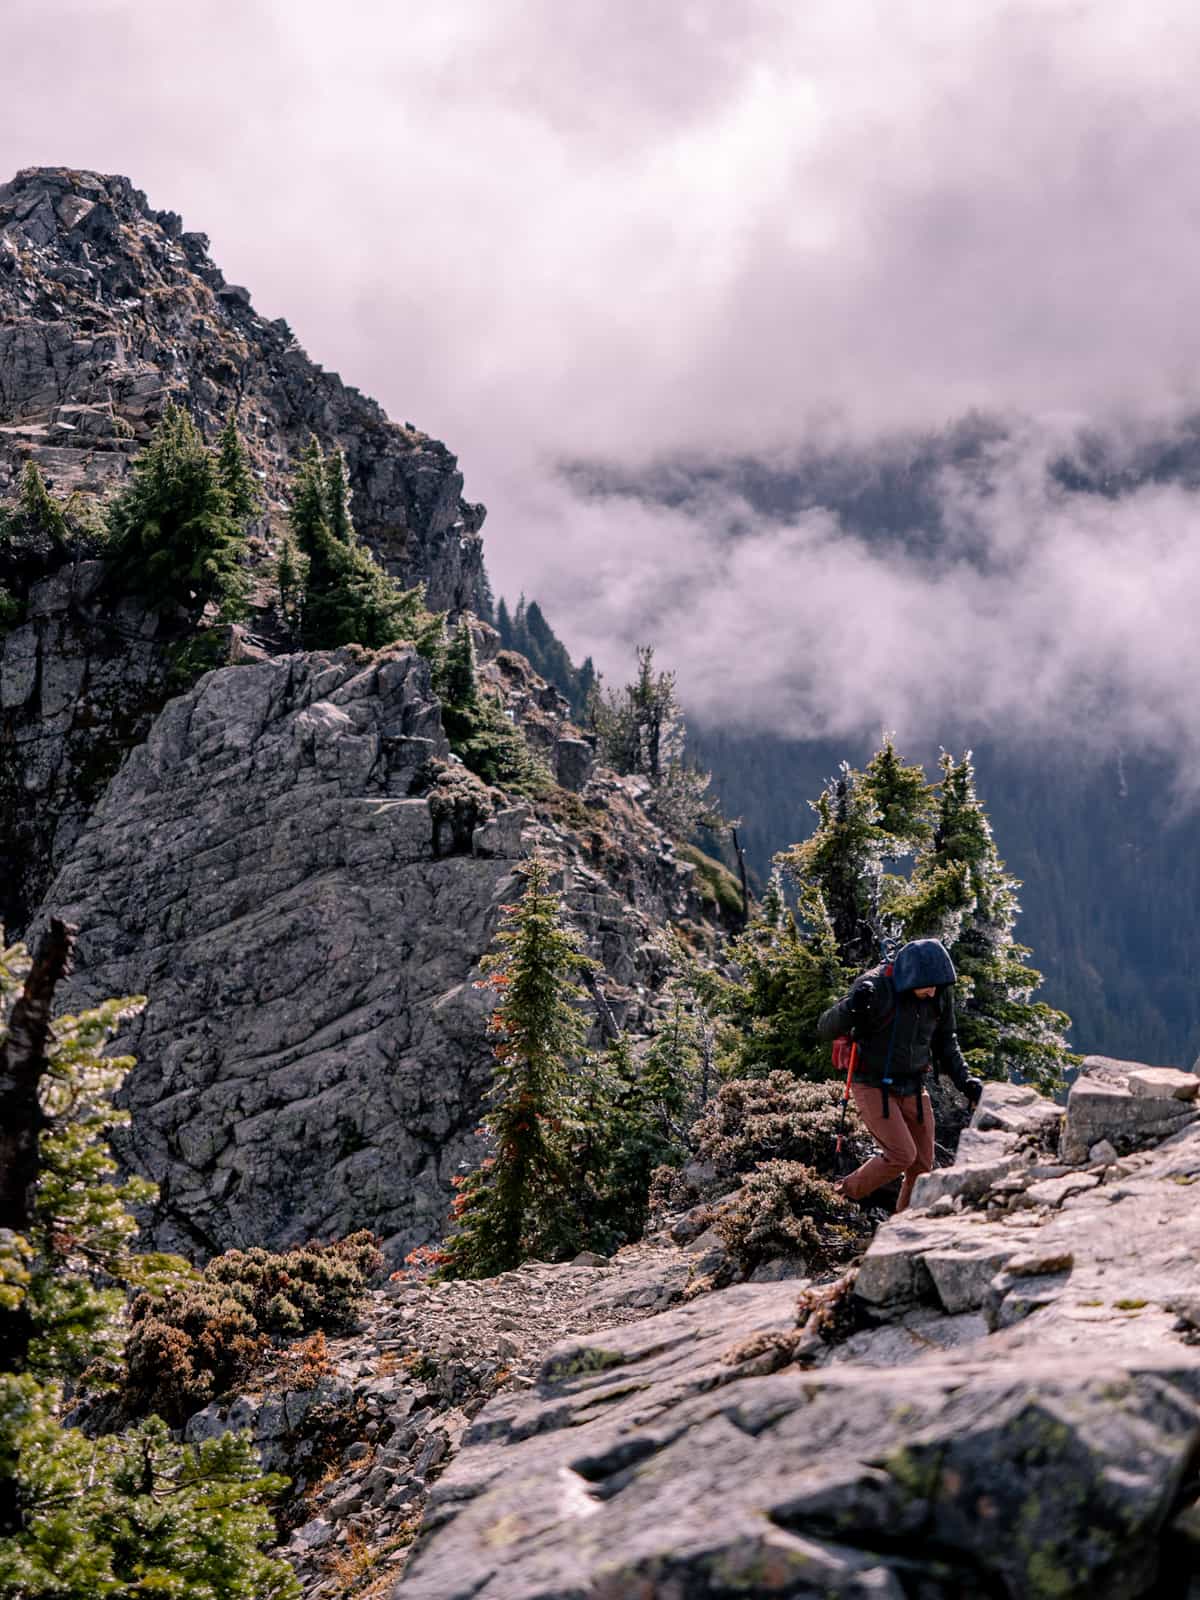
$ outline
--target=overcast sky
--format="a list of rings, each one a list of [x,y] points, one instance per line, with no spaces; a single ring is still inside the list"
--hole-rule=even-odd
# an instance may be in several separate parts
[[[946,696],[991,722],[1056,726],[1086,703],[1152,743],[1184,737],[1200,758],[1200,724],[1176,686],[1193,664],[1196,503],[1177,489],[1150,492],[1115,507],[1068,504],[1045,487],[1046,448],[1080,417],[1170,417],[1200,392],[1200,9],[1188,0],[947,4],[947,0],[340,0],[3,0],[5,51],[0,66],[0,165],[67,164],[123,174],[212,240],[213,257],[267,317],[285,315],[312,356],[458,452],[469,496],[487,502],[486,551],[497,590],[539,596],[570,647],[619,674],[635,641],[653,636],[697,709],[744,718],[748,708],[797,733],[912,722],[932,733]],[[1002,558],[985,581],[968,563],[899,563],[857,543],[820,512],[786,528],[756,517],[732,555],[725,531],[736,505],[682,513],[576,495],[553,466],[580,455],[634,463],[671,451],[781,450],[801,439],[942,426],[974,407],[1032,417],[986,490],[947,483],[956,516],[989,534]],[[849,642],[829,648],[827,618],[848,597],[883,620],[866,662]]]

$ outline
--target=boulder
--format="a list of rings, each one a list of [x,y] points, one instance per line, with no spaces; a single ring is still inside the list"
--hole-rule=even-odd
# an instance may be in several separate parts
[[[1154,1080],[1145,1081],[1137,1094],[1131,1088],[1132,1078],[1149,1070],[1129,1064],[1120,1064],[1130,1068],[1121,1075],[1102,1070],[1082,1072],[1070,1088],[1060,1150],[1061,1158],[1068,1163],[1084,1163],[1092,1146],[1105,1139],[1122,1154],[1150,1140],[1172,1134],[1200,1115],[1200,1110],[1189,1100],[1176,1098],[1175,1093],[1151,1093]]]
[[[1172,1099],[1193,1102],[1200,1093],[1200,1078],[1194,1074],[1170,1067],[1150,1067],[1136,1070],[1129,1074],[1128,1085],[1132,1094],[1137,1098]]]

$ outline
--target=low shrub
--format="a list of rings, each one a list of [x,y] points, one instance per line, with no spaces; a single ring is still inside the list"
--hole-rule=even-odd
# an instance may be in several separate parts
[[[760,1165],[719,1213],[715,1226],[735,1265],[746,1274],[765,1262],[782,1257],[800,1258],[808,1271],[821,1271],[856,1254],[870,1236],[873,1227],[855,1202],[846,1200],[833,1184],[816,1175],[809,1167],[796,1161],[772,1160]]]
[[[157,1413],[173,1426],[179,1426],[189,1415],[245,1381],[273,1340],[320,1330],[336,1332],[350,1325],[369,1278],[383,1266],[374,1236],[362,1230],[330,1245],[308,1244],[282,1253],[263,1250],[231,1251],[210,1261],[194,1282],[156,1297],[140,1294],[131,1307],[123,1399],[125,1410],[133,1416]]]
[[[767,1161],[799,1162],[819,1173],[832,1175],[844,1088],[841,1083],[805,1081],[778,1069],[764,1078],[736,1079],[723,1085],[691,1130],[698,1162],[710,1164],[718,1179],[732,1180]],[[864,1160],[870,1150],[853,1107],[847,1114],[843,1154]]]
[[[425,794],[429,806],[433,824],[435,857],[471,853],[473,831],[492,817],[495,809],[495,792],[465,766],[450,764],[434,758],[421,765],[409,792]]]

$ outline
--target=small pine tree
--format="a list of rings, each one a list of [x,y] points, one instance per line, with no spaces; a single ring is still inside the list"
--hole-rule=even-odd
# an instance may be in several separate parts
[[[480,714],[480,698],[474,640],[469,621],[465,618],[460,621],[451,638],[438,673],[436,687],[442,706],[443,726],[452,748],[468,739],[476,731]]]
[[[254,477],[249,457],[236,425],[235,415],[231,413],[218,438],[217,449],[217,467],[218,479],[227,497],[230,513],[242,528],[261,508],[262,498]]]
[[[772,868],[759,910],[759,917],[764,927],[774,931],[778,930],[782,925],[786,910],[786,905],[781,866],[776,862]]]
[[[479,686],[473,635],[469,618],[463,618],[454,632],[434,674],[434,688],[442,704],[443,727],[453,751],[473,773],[485,781],[519,793],[538,794],[551,782],[549,771],[533,755],[524,736],[495,698]]]
[[[64,549],[70,537],[70,532],[63,510],[50,494],[40,470],[32,459],[24,465],[20,482],[16,514],[23,520],[26,531],[47,537],[58,550]]]
[[[1064,1037],[1071,1024],[1068,1015],[1030,997],[1041,982],[1041,974],[1025,964],[1032,951],[1014,941],[1013,932],[1019,911],[1019,882],[1004,869],[985,810],[977,795],[970,751],[958,761],[943,751],[936,823],[931,839],[917,862],[905,930],[907,937],[936,936],[948,947],[960,977],[957,1013],[958,1029],[964,1052],[974,1071],[1002,1080],[1014,1075],[1050,1093],[1061,1086],[1064,1068],[1073,1061]]]
[[[597,673],[592,659],[590,655],[584,659],[578,670],[570,698],[573,715],[578,719],[586,719],[587,708],[591,702],[594,689],[597,679]]]
[[[195,621],[210,601],[217,601],[226,615],[234,615],[243,607],[247,581],[240,565],[246,542],[220,480],[218,465],[187,412],[169,401],[149,444],[135,462],[131,480],[109,506],[108,523],[114,581],[162,606],[179,606]]]
[[[316,437],[311,437],[292,482],[289,521],[297,546],[309,564],[302,600],[301,640],[307,649],[325,649],[355,642],[373,650],[405,638],[424,654],[431,655],[439,648],[443,619],[425,609],[423,585],[403,591],[356,540],[350,516],[344,466],[339,451],[328,464]]]
[[[551,888],[549,865],[536,856],[525,869],[526,887],[519,901],[507,907],[491,953],[480,964],[499,1003],[491,1019],[495,1062],[489,1109],[483,1120],[495,1151],[459,1183],[452,1216],[453,1231],[444,1245],[443,1275],[453,1277],[485,1277],[511,1269],[528,1258],[555,1259],[577,1248],[577,1223],[567,1204],[574,1185],[571,1158],[573,1116],[569,1088],[569,1063],[581,1053],[588,1025],[576,1003],[586,998],[575,977],[593,963],[581,952],[582,936],[567,925],[558,893]]]
[[[665,831],[675,838],[688,839],[699,825],[720,826],[723,821],[707,793],[712,776],[697,771],[685,761],[686,727],[676,694],[674,672],[655,672],[653,646],[637,648],[638,677],[619,694],[606,691],[597,677],[588,698],[587,718],[597,738],[599,760],[620,774],[637,774],[648,778],[652,787],[648,809]]]

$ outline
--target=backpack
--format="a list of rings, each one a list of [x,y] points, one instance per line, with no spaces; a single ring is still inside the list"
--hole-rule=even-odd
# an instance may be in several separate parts
[[[835,1070],[848,1076],[852,1075],[857,1055],[857,1041],[852,1034],[838,1036],[832,1042],[832,1060]],[[894,1019],[896,1007],[894,994],[892,1008],[879,1024],[880,1029]],[[888,962],[882,969],[882,975],[890,980],[893,974],[893,964]]]

